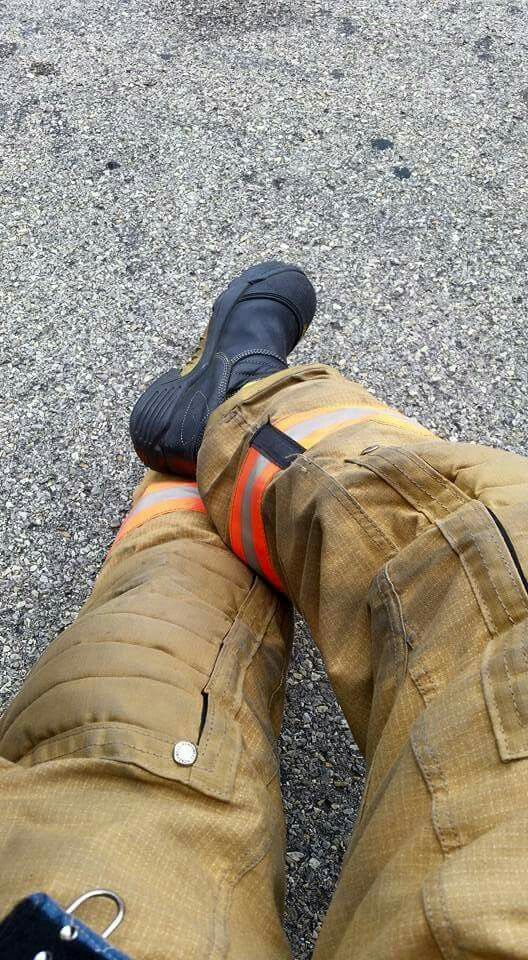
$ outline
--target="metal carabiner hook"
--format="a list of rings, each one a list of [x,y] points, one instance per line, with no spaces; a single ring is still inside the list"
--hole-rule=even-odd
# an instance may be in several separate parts
[[[98,897],[103,897],[111,900],[117,906],[117,914],[113,921],[107,926],[100,936],[104,939],[108,939],[115,930],[119,927],[125,916],[125,905],[123,900],[117,894],[112,891],[104,889],[94,889],[80,896],[66,908],[65,912],[73,916],[76,910],[83,904],[89,900]],[[60,931],[61,938],[67,940],[76,938],[76,932],[71,936],[76,927],[68,925]]]
[[[117,906],[117,913],[115,918],[106,928],[100,936],[103,939],[107,940],[110,936],[119,926],[123,920],[125,915],[125,905],[122,899],[112,891],[103,889],[94,889],[80,896],[66,908],[65,912],[73,919],[75,911],[88,900],[98,897],[103,897],[111,900]],[[59,935],[60,939],[64,941],[73,941],[77,939],[79,932],[74,922],[65,924],[60,930]],[[33,960],[53,960],[53,955],[50,951],[42,950],[36,954]]]

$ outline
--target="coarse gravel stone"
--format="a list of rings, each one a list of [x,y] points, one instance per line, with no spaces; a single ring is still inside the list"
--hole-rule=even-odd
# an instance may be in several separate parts
[[[2,322],[0,436],[3,509],[0,521],[1,703],[6,704],[55,633],[71,621],[90,588],[141,471],[127,440],[127,416],[138,393],[153,376],[190,355],[215,295],[231,277],[253,261],[276,256],[301,262],[320,291],[318,316],[295,358],[330,362],[444,436],[528,452],[526,310],[527,302],[528,6],[508,0],[407,0],[195,2],[168,0],[5,0],[0,27],[0,303]],[[320,660],[301,624],[288,685],[288,704],[282,744],[282,775],[289,832],[287,925],[296,960],[307,959],[334,884],[361,793],[364,766],[326,682]]]

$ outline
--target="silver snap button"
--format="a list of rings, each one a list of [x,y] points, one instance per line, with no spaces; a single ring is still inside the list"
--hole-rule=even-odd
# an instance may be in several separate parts
[[[78,931],[76,927],[71,924],[66,924],[60,931],[60,938],[64,941],[72,941],[78,938]]]
[[[197,758],[197,749],[194,743],[187,741],[180,741],[174,745],[173,752],[173,760],[179,765],[186,766],[190,766],[194,764]]]
[[[361,456],[366,455],[378,449],[379,449],[379,445],[371,445],[362,450],[360,454]]]
[[[32,960],[53,960],[53,955],[48,951],[39,951]]]

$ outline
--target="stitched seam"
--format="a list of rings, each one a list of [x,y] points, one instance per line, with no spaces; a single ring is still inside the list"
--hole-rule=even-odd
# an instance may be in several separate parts
[[[255,638],[255,642],[249,652],[249,658],[243,672],[241,690],[241,699],[239,704],[233,715],[233,722],[236,723],[244,702],[244,685],[247,672],[257,653],[261,648],[265,636],[268,631],[271,621],[275,615],[278,605],[278,599],[275,599],[270,609],[269,614],[265,620],[263,629],[258,634],[254,634]],[[235,761],[235,751],[233,751],[231,769],[233,769]],[[233,658],[233,663],[235,666],[235,658]]]
[[[206,426],[210,413],[210,409],[208,400],[205,394],[200,390],[196,392],[195,396],[201,396],[205,402],[206,411],[201,414],[199,423],[199,427],[195,434],[195,438],[192,449],[194,459],[196,460]],[[183,430],[183,421],[182,423],[182,432]]]
[[[207,780],[207,774],[212,778],[217,778],[217,767],[222,757],[222,749],[219,748],[213,760],[212,765],[208,766],[202,765],[196,768],[196,772],[191,777],[191,785],[196,781],[200,782],[200,775],[205,774]],[[219,735],[225,733],[227,724],[222,716],[221,730],[220,725],[215,718],[217,713],[216,706],[213,704],[212,720],[207,740],[207,744],[209,744],[213,736],[220,740],[222,739]],[[239,760],[239,753],[237,749],[231,749],[227,768],[223,781],[229,785],[232,781],[235,767]],[[235,723],[233,715],[228,715],[230,722]]]
[[[115,545],[115,550],[104,563],[95,585],[100,586],[102,577],[107,575],[110,565],[115,565],[118,560],[128,560],[133,555],[148,550],[156,551],[162,554],[161,562],[156,566],[163,568],[170,567],[170,561],[176,557],[188,561],[188,557],[175,548],[176,542],[172,539],[144,543],[145,533],[136,527],[125,537]],[[153,517],[147,522],[153,526],[148,533],[153,536],[158,527],[177,526],[186,518],[188,511],[174,510],[169,513]],[[203,537],[204,531],[200,530],[200,536],[188,538],[192,543],[207,544],[208,549],[212,548],[225,554],[226,550],[225,544],[213,542]],[[196,511],[192,511],[194,519],[196,515],[203,516]],[[170,546],[170,552],[165,555],[164,550]],[[127,548],[128,556],[121,556]],[[129,590],[121,591],[121,595]],[[194,565],[199,561],[193,560]],[[147,581],[142,580],[140,585]],[[167,535],[172,531],[167,530]]]
[[[110,728],[123,726],[132,727],[138,730],[138,735],[160,743],[172,744],[173,740],[165,737],[161,737],[145,728],[138,728],[136,724],[129,724],[125,721],[109,721],[100,723],[87,725],[73,728],[69,731],[65,731],[52,737],[44,738],[30,750],[19,757],[19,760],[30,757],[45,745],[60,744],[63,740],[73,737],[77,738],[81,736],[85,736],[90,733],[97,730],[107,730]]]
[[[280,361],[283,365],[285,362],[283,358],[272,350],[262,349],[252,349],[243,352],[230,359],[233,365],[240,360],[253,356],[269,356]]]
[[[426,692],[421,683],[421,676],[425,677],[426,681],[429,685],[431,693],[431,698],[437,694],[438,688],[437,683],[433,680],[431,675],[427,668],[420,662],[418,671],[411,663],[408,668],[408,673],[425,705],[427,707],[429,700],[429,691]]]
[[[227,649],[228,638],[237,623],[244,626],[253,634],[254,640],[253,649],[249,651],[250,655],[248,662],[243,668],[244,676],[256,652],[260,646],[276,609],[276,602],[271,608],[268,618],[261,631],[257,634],[241,618],[241,614],[250,606],[251,600],[257,591],[258,581],[255,579],[242,604],[236,619],[225,637],[220,651],[212,671],[207,686],[213,681],[213,676],[219,670],[218,662],[222,649]],[[211,704],[211,722],[208,728],[203,750],[206,755],[213,735],[219,733],[215,719],[216,707],[213,688]],[[238,656],[234,655],[238,650],[233,653],[229,650],[231,661],[229,673],[224,679],[224,689],[229,690],[234,686],[235,672],[240,666]],[[227,715],[234,724],[242,705],[236,707],[234,693],[231,694],[225,703]],[[211,766],[202,765],[199,769],[209,773],[214,774],[218,761],[222,755],[219,750]],[[229,768],[227,774],[229,782],[235,765],[238,761],[238,754],[236,750],[232,750]],[[225,731],[225,721],[222,727]]]
[[[308,466],[316,469],[324,478],[330,493],[347,511],[348,515],[352,517],[370,539],[379,547],[389,547],[393,554],[396,550],[396,545],[383,531],[348,490],[334,477],[325,470],[315,461],[306,456],[299,456],[298,461],[305,461]],[[353,510],[347,509],[349,506],[354,508]],[[380,537],[379,541],[374,532]]]
[[[420,636],[420,632],[416,627],[413,621],[409,618],[408,614],[404,614],[400,596],[394,585],[389,573],[389,564],[387,563],[383,569],[387,580],[393,592],[395,602],[397,602],[401,623],[403,638],[408,648],[414,651],[413,637]],[[418,538],[415,538],[415,543]]]
[[[213,691],[212,717],[204,747],[206,753],[214,735],[219,734],[218,723],[214,720],[217,713],[217,706],[214,702],[214,691]],[[228,675],[224,679],[224,686],[226,690],[231,690],[234,682],[235,670],[239,665],[237,656],[232,657]],[[234,698],[232,693],[225,705],[226,711],[231,710],[228,714],[229,718],[234,722],[236,714],[234,710]],[[212,774],[213,774],[221,754],[220,749],[213,760],[212,765],[205,767],[200,768]],[[233,749],[228,771],[228,776],[230,777],[234,765],[236,752]],[[225,732],[225,720],[222,725]]]
[[[461,504],[465,504],[470,499],[462,495],[455,485],[450,482],[440,474],[433,469],[425,460],[407,451],[400,447],[389,448],[383,448],[384,449],[393,450],[421,470],[426,477],[437,484],[446,491],[457,501]],[[411,482],[415,482],[417,486],[425,492],[430,499],[435,500],[436,498],[424,488],[420,486],[395,461],[389,457],[383,456],[382,452],[378,452],[375,456],[385,460]],[[352,462],[371,470],[377,472],[374,466],[366,461],[355,458],[351,458],[346,462]],[[380,474],[383,479],[387,479],[384,475]]]
[[[427,497],[438,505],[444,511],[449,514],[452,512],[452,508],[446,505],[419,483],[390,458],[383,456],[380,452],[376,455],[382,460],[386,462],[418,489]],[[443,485],[444,489],[448,489],[447,485]]]
[[[507,651],[505,650],[503,654],[503,664],[513,704],[516,717],[521,728],[524,726],[523,722],[517,701],[513,687],[511,672],[508,666],[507,659]]]
[[[474,546],[481,559],[482,564],[487,572],[490,583],[495,594],[507,618],[511,624],[515,623],[514,619],[511,616],[502,599],[498,590],[489,565],[486,561],[484,556],[478,544],[476,537],[472,536],[471,539]]]
[[[266,627],[266,620],[264,626],[260,625],[260,608],[256,612],[251,609],[256,605],[253,603],[254,597],[262,590],[262,580],[254,573],[251,585],[240,607],[235,620],[239,620],[252,632],[259,638],[263,637]],[[275,608],[272,604],[271,617]],[[258,629],[254,629],[257,622]]]
[[[443,914],[450,936],[451,940],[452,956],[455,957],[459,955],[460,951],[456,945],[454,929],[451,920],[448,910],[447,903],[446,893],[442,875],[440,874],[438,878],[440,893],[441,906]]]
[[[414,464],[422,473],[427,478],[445,490],[456,500],[462,504],[466,503],[468,498],[461,493],[454,484],[436,470],[426,461],[421,457],[412,452],[401,447],[395,447],[397,453],[410,463]]]
[[[483,615],[483,619],[490,634],[494,635],[498,633],[497,627],[489,607],[482,593],[480,586],[476,577],[474,577],[468,565],[466,558],[463,553],[458,553],[456,549],[446,537],[447,542],[457,557],[458,557],[468,581]]]
[[[171,757],[166,754],[160,754],[150,750],[145,750],[132,743],[126,741],[106,739],[101,742],[94,740],[85,740],[82,745],[76,748],[53,756],[50,760],[54,760],[69,756],[73,756],[90,747],[98,747],[103,748],[111,746],[127,747],[138,753],[157,758],[167,762]],[[31,753],[23,755],[20,760],[25,759],[40,748],[36,748]],[[42,747],[47,744],[44,740]],[[116,758],[107,758],[110,759],[118,759]]]
[[[462,504],[466,503],[468,498],[459,491],[455,484],[454,484],[436,470],[426,461],[422,458],[411,452],[398,448],[398,452],[402,454],[408,460],[415,464],[427,477],[445,489],[458,501]]]
[[[177,624],[172,621],[150,616],[147,614],[131,613],[125,610],[107,610],[97,609],[80,612],[76,620],[61,634],[56,639],[58,640],[64,636],[66,632],[79,624],[84,625],[85,621],[100,616],[106,617],[115,615],[132,616],[145,620],[150,620],[185,630],[191,636],[206,642],[210,646],[214,646],[213,642],[198,634],[193,632],[186,627]],[[157,647],[150,647],[140,643],[133,643],[129,640],[108,640],[103,638],[98,640],[76,640],[47,656],[44,662],[38,661],[31,673],[31,677],[38,675],[42,669],[62,655],[72,650],[76,647],[102,643],[124,643],[142,648],[146,651],[161,649]],[[53,643],[45,653],[51,653]],[[231,624],[226,632],[230,631]],[[175,659],[174,655],[167,654]],[[141,583],[140,587],[145,586]]]
[[[269,697],[267,707],[267,712],[271,714],[272,706],[275,699],[280,692],[284,684],[287,671],[286,657],[285,656],[283,663],[281,671],[281,676],[275,687],[272,691]]]
[[[222,925],[222,933],[224,942],[227,942],[227,919],[230,910],[235,889],[239,882],[267,856],[272,848],[272,843],[267,841],[262,849],[241,869],[237,875],[230,880],[230,876],[227,870],[222,874],[220,881],[220,888],[226,889],[225,898],[224,914]],[[209,955],[209,960],[213,956],[213,951],[217,945],[218,939],[215,931],[213,928],[213,941]],[[215,910],[215,920],[219,920],[219,904]],[[222,955],[225,956],[225,950]]]
[[[393,478],[387,476],[383,469],[365,461],[354,458],[346,458],[345,462],[353,464],[362,468],[369,472],[382,481],[399,495],[403,501],[410,504],[416,512],[421,515],[431,524],[431,516],[426,511],[428,505],[417,504],[411,499],[409,494],[401,488]]]
[[[445,829],[439,821],[435,811],[435,799],[439,800],[442,794],[448,802],[449,792],[447,780],[438,758],[430,743],[426,731],[424,720],[421,725],[422,746],[425,760],[432,766],[438,782],[434,784],[429,770],[423,768],[418,760],[418,764],[431,792],[433,804],[433,821],[444,855],[448,855],[454,851],[447,848],[451,846],[445,833]],[[449,802],[445,803],[444,817],[447,822],[447,827],[451,832],[454,842],[455,848],[460,848],[462,842],[452,817]]]
[[[400,601],[388,574],[386,564],[378,581],[380,596],[389,620],[389,629],[396,675],[394,677],[395,684],[389,714],[393,707],[400,687],[405,678],[407,662],[407,656],[408,648],[406,642],[406,634]]]
[[[518,577],[517,571],[513,572],[512,567],[513,559],[510,553],[506,549],[502,535],[501,537],[494,522],[489,528],[496,546],[497,551],[503,562],[509,578],[515,590],[516,595],[521,597],[523,606],[528,610],[528,599],[526,598],[524,589],[519,589]]]
[[[218,383],[217,392],[217,397],[220,401],[227,389],[230,373],[230,363],[226,354],[218,350],[217,355],[223,362],[223,370]]]
[[[434,918],[435,912],[429,892],[427,882],[423,886],[422,891],[426,915],[432,933],[435,941],[443,957],[447,960],[456,960],[457,954],[453,952],[453,946],[454,932],[448,912],[444,889],[441,878],[438,874],[435,879],[435,885],[439,895],[440,907],[451,942],[446,945],[448,952],[446,953],[444,946],[438,940],[435,929],[436,924]]]
[[[206,734],[202,748],[203,754],[206,759],[208,758],[208,752],[213,734],[217,732],[217,728],[216,713],[217,715],[216,705],[213,697],[208,704],[207,716],[205,728]],[[213,760],[212,765],[207,766],[203,764],[200,769],[206,772],[212,773],[214,771],[215,763]]]
[[[412,646],[406,626],[401,600],[388,571],[388,564],[386,564],[384,568],[384,573],[392,594],[392,598],[396,606],[397,610],[401,637],[406,645],[407,646]],[[392,623],[392,611],[388,613]]]
[[[245,679],[245,675],[258,651],[261,647],[272,620],[276,612],[278,604],[278,599],[274,599],[274,601],[264,622],[264,629],[255,634],[255,641],[252,648],[250,649],[248,662],[245,668],[243,682]],[[241,700],[233,717],[236,719],[242,708],[243,702],[243,686],[242,684]]]
[[[196,396],[200,395],[205,398],[207,405],[207,399],[204,395],[202,391],[197,391],[193,393],[185,410],[185,412],[182,418],[180,432],[180,442],[183,447],[187,447],[186,446],[183,435],[183,431],[185,423],[187,416]]]
[[[275,552],[278,562],[279,569],[282,574],[281,581],[286,592],[286,594],[290,601],[294,598],[295,594],[291,586],[291,583],[277,545],[277,535],[275,538]],[[281,473],[277,473],[272,479],[266,490],[266,494],[278,483]],[[291,529],[294,529],[293,507],[293,497],[290,500],[290,525]],[[301,468],[302,472],[306,474],[306,470]],[[261,505],[264,507],[264,497]]]
[[[125,609],[104,609],[106,602],[100,607],[80,613],[78,619],[71,624],[71,628],[80,621],[82,625],[87,621],[99,617],[119,616],[136,617],[142,620],[146,620],[184,630],[190,637],[199,639],[214,647],[214,642],[209,640],[201,634],[193,631],[185,625],[180,624],[172,619]],[[208,602],[198,595],[181,591],[178,598],[179,602],[190,600],[194,602],[198,601],[201,611],[205,608],[210,611],[218,612],[218,608]],[[126,593],[130,596],[136,590],[143,588],[146,584],[142,583]],[[150,593],[157,597],[161,596],[166,599],[161,592],[154,590]],[[111,603],[114,599],[118,599],[118,595],[110,598],[107,602]],[[90,643],[93,641],[79,641],[83,643]],[[225,618],[229,619],[228,615],[224,614]],[[150,650],[147,646],[143,649]],[[70,648],[65,646],[65,650]]]
[[[502,720],[502,716],[500,711],[495,689],[489,661],[484,669],[484,673],[487,683],[487,690],[490,694],[495,711],[495,718],[498,725],[509,756],[511,757],[512,753],[512,748],[510,744],[510,737],[506,732]],[[493,728],[493,718],[491,718]]]
[[[216,720],[217,710],[214,693],[214,689],[210,689],[211,685],[218,674],[221,665],[219,662],[222,652],[227,649],[229,642],[229,635],[241,624],[246,625],[241,616],[249,606],[251,599],[255,592],[256,580],[253,580],[251,585],[242,602],[236,617],[223,639],[208,680],[203,690],[212,694],[208,712],[208,719],[211,723],[206,723],[206,736],[203,745],[203,754],[207,756],[213,735],[218,733]],[[238,667],[238,657],[232,656],[231,667],[224,686],[228,690],[233,681],[235,667]],[[217,755],[210,766],[203,764],[198,769],[213,775],[222,751],[218,751]],[[226,705],[226,709],[233,708],[235,700],[231,694]],[[228,771],[228,775],[230,778],[235,760],[234,755]],[[234,711],[230,715],[234,720]],[[222,727],[225,731],[225,721]],[[236,755],[236,750],[231,752]]]
[[[143,676],[133,676],[125,677],[121,674],[115,675],[108,675],[103,677],[94,675],[86,675],[79,678],[63,680],[53,684],[37,696],[13,717],[7,729],[8,731],[16,721],[17,721],[42,698],[57,688],[69,684],[81,683],[87,680],[120,680],[124,679],[133,680],[146,680],[151,683],[160,684],[167,686],[174,690],[188,694],[189,698],[193,696],[192,692],[176,684]]]
[[[206,677],[210,677],[210,671],[199,665],[189,660],[184,660],[169,651],[158,646],[145,646],[144,643],[131,641],[130,639],[118,639],[114,637],[111,641],[107,638],[77,641],[66,646],[43,664],[42,669],[56,659],[82,647],[95,648],[101,645],[113,647],[130,647],[139,649],[149,653],[160,654],[172,661],[176,661],[176,666],[183,665]],[[206,638],[200,638],[210,647],[216,648],[215,644]],[[129,679],[136,675],[123,674],[122,679]],[[80,680],[85,679],[84,675],[76,678],[70,677],[67,682],[75,679]],[[30,676],[34,677],[41,671],[33,671]],[[190,632],[191,637],[200,636]],[[100,679],[105,679],[103,674]]]

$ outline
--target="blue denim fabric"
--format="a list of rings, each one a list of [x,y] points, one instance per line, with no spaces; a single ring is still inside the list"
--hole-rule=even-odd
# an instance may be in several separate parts
[[[109,943],[80,922],[77,917],[73,919],[54,901],[45,894],[40,893],[32,895],[20,902],[0,924],[0,960],[33,960],[40,951],[48,951],[53,960],[90,960],[90,958],[104,958],[104,960],[131,960],[121,952],[112,947]],[[73,922],[78,931],[77,939],[67,942],[60,939],[59,933],[62,927]]]

